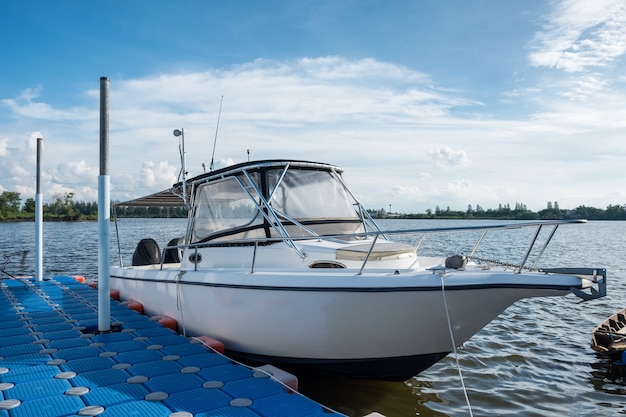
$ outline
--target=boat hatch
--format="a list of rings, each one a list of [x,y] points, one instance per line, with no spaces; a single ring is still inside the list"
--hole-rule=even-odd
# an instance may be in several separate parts
[[[325,260],[318,260],[320,261],[315,261],[310,263],[307,267],[314,269],[344,269],[347,267],[343,264],[335,261]]]
[[[341,248],[336,250],[336,260],[344,260],[363,261],[367,259],[370,261],[377,261],[416,257],[416,248],[408,244],[379,242],[374,245],[374,247],[369,243],[356,244]]]

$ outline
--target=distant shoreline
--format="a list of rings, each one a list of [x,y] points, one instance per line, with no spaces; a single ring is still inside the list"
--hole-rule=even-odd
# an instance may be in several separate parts
[[[394,215],[390,216],[371,216],[376,220],[488,220],[511,221],[556,220],[560,220],[565,218],[533,218],[529,219],[525,218],[516,218],[504,216],[502,217],[484,217],[436,216],[428,217],[425,215]],[[44,222],[98,222],[97,217],[80,218],[72,220],[60,218],[44,218]],[[35,218],[13,218],[0,220],[1,223],[35,222]],[[180,217],[140,217],[134,216],[122,217],[118,216],[117,219],[165,219],[182,218]],[[584,218],[569,217],[565,219],[579,219],[593,221],[622,221],[626,219]],[[116,221],[111,217],[110,221]]]

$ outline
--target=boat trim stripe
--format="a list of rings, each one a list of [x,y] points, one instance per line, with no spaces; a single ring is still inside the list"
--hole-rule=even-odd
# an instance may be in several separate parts
[[[253,285],[208,283],[204,282],[166,280],[160,279],[126,277],[111,275],[111,278],[134,281],[174,284],[221,288],[230,288],[254,290],[315,292],[382,292],[410,292],[433,291],[441,291],[441,286],[415,287],[318,287],[269,286]],[[486,289],[536,289],[555,290],[569,292],[573,288],[581,289],[583,286],[545,285],[511,284],[470,284],[468,285],[456,285],[446,286],[446,291]]]

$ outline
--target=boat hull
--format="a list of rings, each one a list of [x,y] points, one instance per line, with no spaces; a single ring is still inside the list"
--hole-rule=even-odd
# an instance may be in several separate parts
[[[626,308],[615,313],[607,318],[595,328],[592,334],[592,340],[591,345],[592,349],[599,353],[608,355],[616,359],[621,358],[622,352],[626,351]]]
[[[537,273],[519,274],[508,271],[499,274],[492,271],[456,272],[441,275],[430,271],[408,274],[371,273],[359,275],[351,271],[306,274],[286,271],[281,273],[238,271],[190,271],[131,268],[111,268],[111,288],[118,290],[122,299],[133,299],[142,303],[148,315],[164,314],[176,319],[182,332],[189,336],[206,335],[220,340],[232,355],[254,361],[312,367],[325,371],[357,377],[393,380],[406,380],[437,362],[452,350],[451,328],[456,346],[462,344],[517,300],[528,297],[563,295],[569,293],[571,287],[580,287],[580,280],[571,276],[553,276]]]
[[[405,381],[417,375],[435,364],[448,355],[450,352],[433,353],[410,356],[387,358],[323,360],[257,355],[228,350],[227,354],[232,358],[256,365],[271,363],[291,372],[297,375],[301,371],[343,376],[349,378],[382,380],[400,382]]]

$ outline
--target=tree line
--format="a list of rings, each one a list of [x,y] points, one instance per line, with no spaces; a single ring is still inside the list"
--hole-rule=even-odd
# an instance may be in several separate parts
[[[42,208],[44,220],[73,221],[90,221],[97,220],[97,214],[98,206],[97,202],[74,201],[75,194],[71,192],[60,194],[53,196],[53,201],[42,204]],[[33,198],[26,199],[23,204],[19,192],[4,191],[0,196],[0,221],[34,220],[36,204]],[[152,207],[118,207],[115,212],[118,217],[135,217],[142,218],[151,217],[158,218],[187,217],[187,211],[181,207],[170,208]]]
[[[609,205],[604,209],[589,207],[583,205],[573,209],[560,209],[558,202],[548,201],[546,208],[536,212],[529,210],[525,204],[517,202],[513,208],[508,204],[500,204],[497,209],[485,209],[479,205],[473,206],[469,204],[466,211],[451,210],[449,206],[444,210],[438,206],[433,210],[428,208],[424,213],[390,213],[383,209],[375,210],[368,210],[371,216],[375,218],[433,219],[486,219],[509,220],[551,220],[574,219],[601,220],[626,220],[626,204],[620,205]]]
[[[434,209],[428,209],[423,213],[392,213],[383,209],[375,210],[367,209],[371,216],[375,218],[434,219],[488,219],[511,220],[579,219],[598,220],[626,220],[626,204],[620,205],[609,205],[604,209],[584,206],[580,206],[574,209],[560,209],[558,202],[548,201],[546,208],[536,212],[529,210],[524,203],[516,203],[513,208],[508,204],[500,204],[497,209],[485,209],[479,205],[474,206],[469,205],[465,211],[451,210],[449,206],[444,209],[438,206]],[[53,201],[42,204],[44,220],[76,221],[97,219],[97,202],[74,201],[75,194],[70,192],[53,196]],[[34,220],[35,208],[35,200],[31,198],[26,199],[23,204],[19,192],[5,191],[0,195],[0,221],[21,220]],[[181,207],[164,208],[160,207],[125,207],[121,206],[116,208],[115,215],[119,217],[130,218],[183,218],[187,216],[187,211]]]

